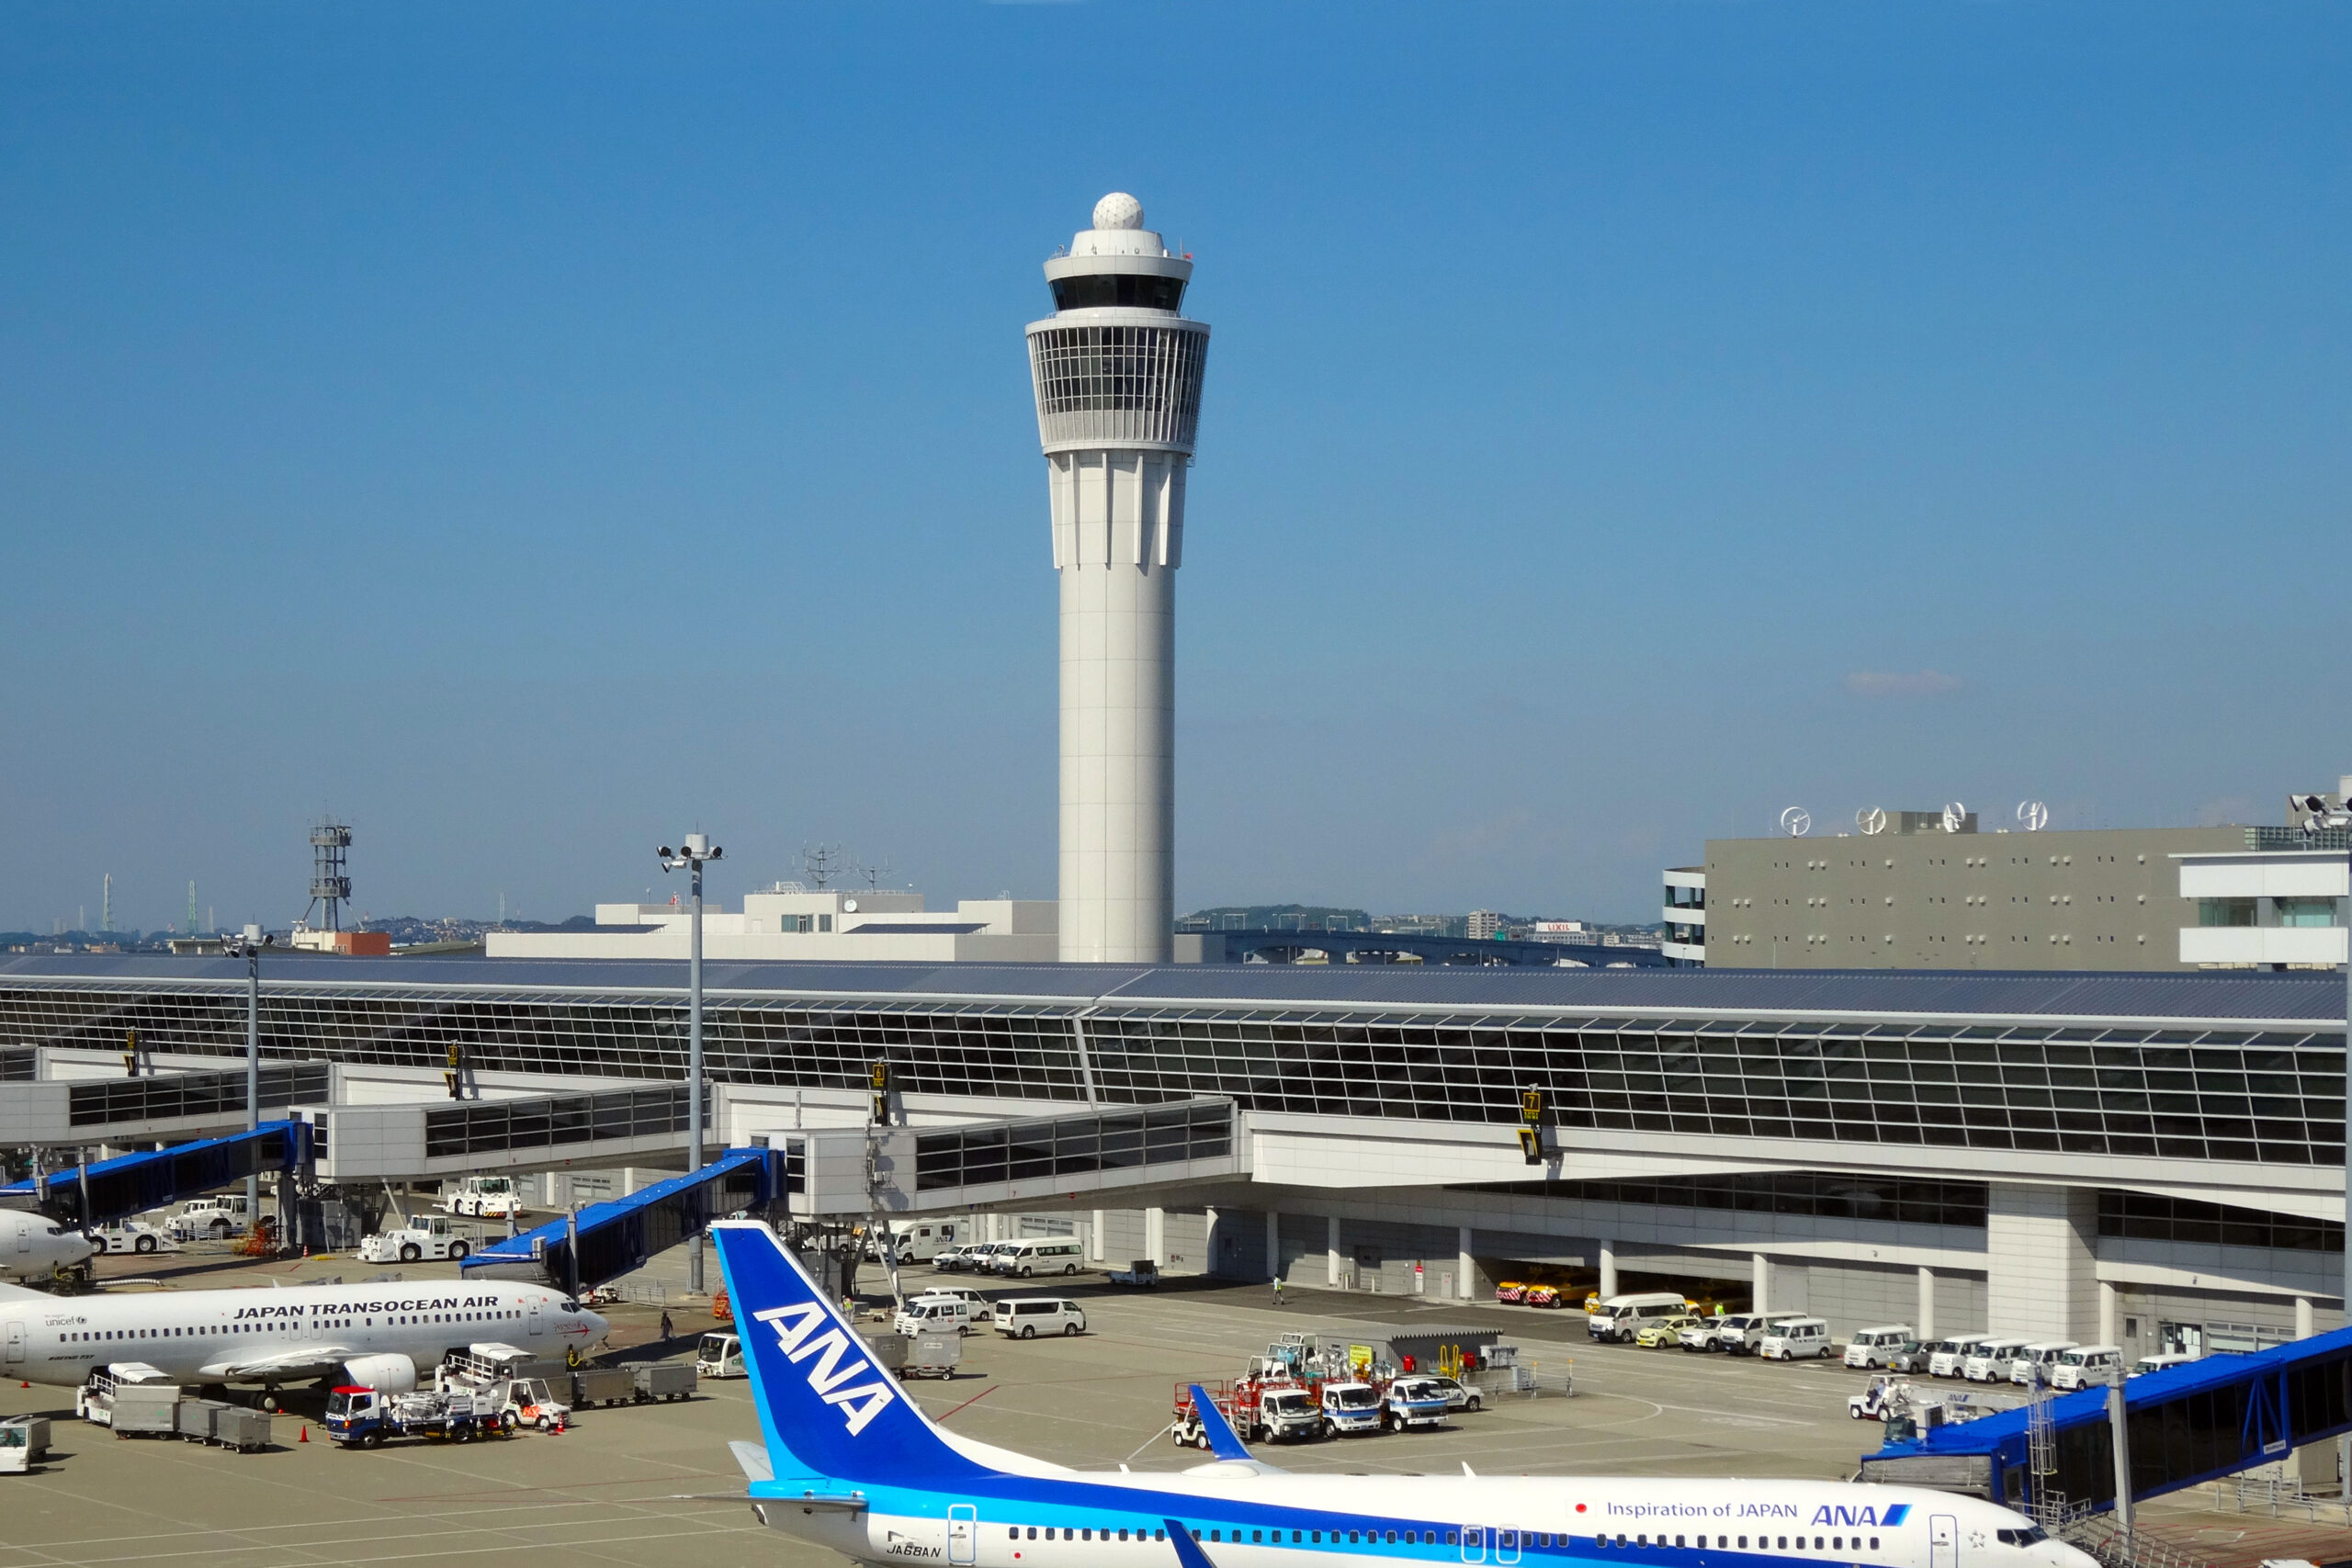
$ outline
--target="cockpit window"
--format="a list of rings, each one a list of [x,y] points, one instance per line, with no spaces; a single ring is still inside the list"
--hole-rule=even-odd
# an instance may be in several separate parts
[[[2004,1529],[1996,1530],[1996,1538],[2001,1544],[2021,1547],[2036,1544],[2048,1539],[2046,1530],[2038,1524],[2020,1529]]]

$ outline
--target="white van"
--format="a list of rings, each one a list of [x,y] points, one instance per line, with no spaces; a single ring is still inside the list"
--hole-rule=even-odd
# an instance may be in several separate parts
[[[1952,1337],[1937,1342],[1928,1358],[1928,1371],[1932,1377],[1945,1378],[1963,1376],[1966,1359],[1991,1337],[1983,1334]]]
[[[2016,1359],[2030,1342],[2020,1336],[1985,1337],[1970,1353],[1963,1363],[1962,1375],[1968,1382],[1980,1382],[2007,1381]]]
[[[994,1271],[1008,1277],[1031,1278],[1039,1273],[1074,1275],[1084,1266],[1084,1245],[1072,1237],[1025,1241],[1011,1244],[1008,1250],[1001,1250],[993,1260]]]
[[[951,1220],[900,1220],[888,1223],[893,1253],[898,1263],[932,1262],[942,1250],[956,1246],[959,1222]],[[880,1236],[869,1234],[863,1251],[867,1261],[882,1261]]]
[[[1850,1337],[1843,1359],[1846,1367],[1867,1370],[1883,1369],[1896,1356],[1917,1344],[1917,1333],[1908,1325],[1885,1325],[1858,1330]]]
[[[913,1336],[928,1329],[955,1329],[958,1334],[969,1333],[973,1313],[969,1303],[958,1298],[946,1296],[922,1296],[910,1300],[898,1309],[893,1321],[893,1331],[901,1335]]]
[[[1631,1342],[1641,1330],[1692,1310],[1691,1303],[1679,1292],[1654,1292],[1611,1296],[1588,1314],[1588,1335],[1596,1341]]]
[[[1804,1316],[1802,1313],[1784,1312],[1765,1314],[1749,1313],[1730,1314],[1718,1321],[1716,1331],[1719,1347],[1732,1355],[1754,1354],[1766,1336],[1777,1325]]]
[[[1789,1360],[1810,1358],[1826,1359],[1833,1348],[1826,1321],[1816,1317],[1802,1317],[1773,1325],[1762,1340],[1758,1352],[1762,1359]]]
[[[2113,1380],[2123,1365],[2120,1348],[2110,1345],[2074,1348],[2062,1352],[2049,1373],[2052,1386],[2064,1391],[2105,1385]]]
[[[2051,1383],[2059,1355],[2077,1348],[2077,1341],[2058,1340],[2033,1342],[2024,1347],[2011,1363],[2009,1381],[2019,1386],[2031,1386],[2038,1372],[2044,1383]]]
[[[2166,1352],[2143,1357],[2132,1364],[2129,1376],[2134,1377],[2193,1362],[2200,1358],[2186,1352]]]
[[[1023,1298],[997,1301],[994,1304],[993,1323],[997,1332],[1009,1337],[1033,1338],[1041,1333],[1074,1336],[1085,1332],[1086,1323],[1083,1312],[1074,1301],[1053,1298]]]

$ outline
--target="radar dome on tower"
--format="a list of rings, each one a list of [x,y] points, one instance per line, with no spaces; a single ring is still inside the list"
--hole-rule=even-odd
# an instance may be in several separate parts
[[[1092,227],[1098,231],[1117,230],[1137,230],[1143,227],[1144,210],[1138,199],[1126,193],[1114,191],[1104,196],[1095,204],[1092,214]]]

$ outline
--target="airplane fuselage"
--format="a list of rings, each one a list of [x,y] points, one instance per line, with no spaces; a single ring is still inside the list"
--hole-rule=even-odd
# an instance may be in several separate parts
[[[937,1563],[943,1568],[1161,1568],[1175,1561],[1166,1537],[1171,1520],[1189,1530],[1216,1568],[1315,1568],[1337,1556],[1499,1568],[2077,1568],[2088,1559],[2057,1541],[2023,1539],[2027,1522],[2010,1510],[1969,1497],[1899,1487],[1827,1483],[1628,1478],[1256,1474],[1246,1465],[1211,1465],[1181,1474],[1089,1473],[992,1477],[956,1494],[895,1487],[862,1488],[864,1511],[842,1507],[843,1484],[826,1488],[827,1506],[795,1503],[808,1483],[755,1483],[750,1490],[767,1524],[869,1563]]]
[[[30,1212],[0,1210],[0,1278],[32,1280],[51,1279],[58,1269],[74,1267],[89,1258],[95,1249],[87,1237],[43,1215]]]
[[[140,1362],[177,1382],[295,1382],[319,1375],[317,1365],[397,1355],[428,1370],[450,1348],[492,1340],[560,1356],[568,1346],[584,1348],[603,1336],[605,1321],[548,1287],[503,1281],[416,1280],[348,1285],[151,1292],[74,1297],[0,1296],[0,1372],[31,1382],[70,1385],[82,1383],[94,1367]],[[273,1377],[273,1364],[290,1370]]]

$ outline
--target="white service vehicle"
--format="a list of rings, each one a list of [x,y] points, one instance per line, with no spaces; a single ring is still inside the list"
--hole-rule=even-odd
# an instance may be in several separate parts
[[[444,1186],[437,1205],[449,1215],[508,1220],[518,1215],[523,1206],[514,1179],[507,1176],[470,1176]]]
[[[181,1240],[204,1239],[221,1240],[243,1235],[250,1229],[253,1215],[243,1192],[219,1194],[189,1201],[164,1222],[165,1231]]]
[[[992,1302],[978,1290],[970,1287],[942,1285],[924,1286],[915,1292],[911,1300],[953,1299],[965,1303],[970,1308],[970,1319],[975,1324],[986,1324],[992,1316]]]
[[[893,1331],[901,1335],[913,1336],[927,1330],[952,1330],[960,1335],[970,1333],[972,1320],[971,1304],[960,1299],[943,1296],[922,1296],[910,1300],[898,1309],[893,1318]]]
[[[2069,1348],[2062,1352],[2049,1371],[2049,1380],[2053,1389],[2069,1390],[2105,1385],[2114,1380],[2122,1371],[2122,1351],[2117,1347],[2101,1345]]]
[[[445,1216],[424,1216],[399,1228],[372,1235],[362,1241],[356,1254],[361,1261],[376,1263],[463,1259],[471,1253],[471,1241]]]
[[[941,1252],[957,1247],[960,1223],[954,1220],[925,1220],[891,1221],[888,1227],[893,1253],[898,1263],[933,1262]],[[869,1235],[864,1248],[867,1261],[881,1261],[879,1236]]]
[[[993,1270],[1006,1277],[1027,1279],[1039,1274],[1076,1275],[1085,1265],[1083,1244],[1074,1238],[1049,1238],[1011,1243],[1008,1249],[999,1252],[992,1261]]]
[[[1827,1321],[1816,1317],[1801,1317],[1772,1325],[1758,1348],[1760,1359],[1789,1361],[1800,1359],[1826,1359],[1833,1351]]]
[[[2033,1342],[2024,1347],[2010,1364],[2009,1382],[2019,1386],[2031,1386],[2038,1375],[2045,1384],[2051,1383],[2060,1354],[2076,1348],[2077,1342],[2067,1340]]]
[[[1374,1434],[1383,1429],[1384,1404],[1379,1392],[1370,1383],[1356,1382],[1326,1382],[1321,1393],[1322,1416],[1327,1431],[1341,1437]]]
[[[1861,1329],[1850,1336],[1843,1359],[1847,1367],[1866,1370],[1877,1370],[1884,1367],[1896,1356],[1917,1344],[1917,1334],[1908,1325],[1897,1325]]]
[[[2007,1381],[2016,1359],[2030,1342],[2021,1336],[1987,1337],[1980,1341],[1965,1359],[1962,1374],[1967,1381],[1980,1382]]]
[[[86,1233],[94,1255],[115,1253],[152,1254],[182,1251],[182,1244],[159,1226],[137,1220],[126,1220]]]
[[[2134,1377],[2193,1362],[2199,1358],[2193,1354],[2183,1352],[2165,1352],[2142,1357],[2132,1365],[2129,1375]]]
[[[1734,1314],[1715,1321],[1718,1342],[1722,1348],[1733,1355],[1755,1354],[1766,1336],[1777,1325],[1806,1315],[1794,1312]]]
[[[1650,1292],[1617,1295],[1604,1301],[1588,1315],[1588,1333],[1597,1341],[1630,1343],[1640,1331],[1692,1310],[1690,1302],[1679,1292]]]
[[[59,1269],[69,1269],[85,1262],[95,1251],[93,1241],[80,1233],[67,1228],[44,1215],[25,1212],[0,1211],[0,1276],[28,1280],[51,1278]]]
[[[698,1376],[717,1379],[747,1377],[741,1338],[734,1333],[710,1332],[703,1335],[697,1346],[695,1366]]]
[[[1023,1298],[997,1301],[993,1305],[993,1325],[999,1333],[1010,1337],[1033,1338],[1041,1334],[1080,1335],[1086,1330],[1086,1317],[1076,1302],[1054,1298]]]
[[[1928,1353],[1928,1371],[1929,1375],[1939,1378],[1963,1377],[1966,1361],[1991,1336],[1981,1334],[1951,1337],[1936,1342]]]

